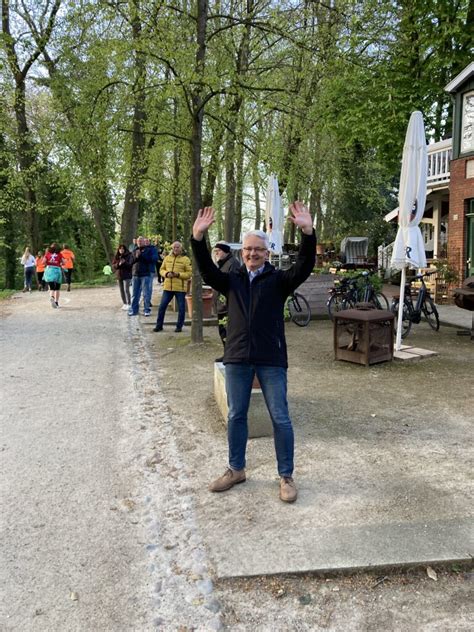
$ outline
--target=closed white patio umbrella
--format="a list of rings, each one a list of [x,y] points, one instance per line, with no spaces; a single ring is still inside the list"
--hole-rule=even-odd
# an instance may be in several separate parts
[[[407,130],[403,152],[399,192],[398,230],[395,241],[390,267],[402,270],[401,279],[396,342],[395,349],[400,351],[401,343],[403,308],[407,268],[419,269],[427,265],[423,239],[419,226],[424,213],[426,199],[427,177],[427,151],[424,124],[421,112],[416,111],[411,114]]]
[[[275,254],[281,254],[283,250],[283,230],[284,220],[277,178],[273,173],[268,179],[266,202],[266,226],[270,244],[270,251]]]

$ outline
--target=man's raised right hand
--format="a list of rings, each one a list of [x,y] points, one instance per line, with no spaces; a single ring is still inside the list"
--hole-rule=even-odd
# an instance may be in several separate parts
[[[193,237],[198,241],[202,240],[205,232],[215,221],[214,214],[214,209],[211,207],[205,207],[199,210],[195,221],[193,227]]]

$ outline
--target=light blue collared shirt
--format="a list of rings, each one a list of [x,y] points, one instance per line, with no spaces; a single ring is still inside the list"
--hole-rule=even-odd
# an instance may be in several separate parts
[[[255,271],[248,270],[250,284],[254,279],[254,278],[263,272],[265,265],[265,264]]]

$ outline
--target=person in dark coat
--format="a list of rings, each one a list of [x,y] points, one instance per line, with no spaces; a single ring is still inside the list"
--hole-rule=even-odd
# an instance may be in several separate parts
[[[120,244],[112,261],[112,267],[115,272],[118,281],[120,293],[123,304],[122,309],[127,310],[130,308],[131,302],[130,288],[132,276],[133,255],[124,244]]]
[[[287,270],[278,270],[268,262],[269,246],[267,235],[261,231],[250,231],[243,238],[242,258],[244,263],[237,271],[224,274],[215,266],[207,249],[203,234],[214,222],[214,210],[210,207],[199,210],[193,229],[192,246],[196,261],[205,282],[227,297],[228,305],[227,337],[224,354],[226,388],[229,410],[228,425],[229,465],[225,473],[210,485],[210,492],[223,492],[246,480],[245,457],[248,434],[247,419],[253,379],[257,375],[273,425],[275,447],[280,484],[279,497],[283,502],[295,502],[298,490],[293,479],[294,459],[294,436],[287,403],[287,354],[284,327],[284,308],[287,297],[310,275],[315,263],[316,239],[309,210],[299,202],[294,202],[290,207],[292,222],[302,230],[301,244],[295,264]]]
[[[150,247],[146,245],[144,237],[140,236],[137,239],[137,246],[133,252],[132,279],[132,298],[130,308],[128,311],[128,316],[136,316],[139,312],[139,304],[142,291],[144,296],[144,315],[149,316],[151,312],[150,299],[146,291],[147,284],[150,273],[150,267],[153,260],[153,252]]]
[[[231,253],[230,245],[224,241],[220,241],[215,244],[213,252],[218,268],[224,273],[228,273],[236,270],[240,267],[240,263]],[[225,349],[225,344],[227,333],[227,298],[222,294],[214,290],[213,296],[215,308],[218,319],[218,328],[220,337]],[[224,356],[215,359],[216,362],[221,362]]]

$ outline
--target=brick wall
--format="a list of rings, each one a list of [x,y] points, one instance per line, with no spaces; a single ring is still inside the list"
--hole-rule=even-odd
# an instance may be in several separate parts
[[[466,178],[466,164],[469,158],[461,158],[450,162],[450,187],[448,242],[448,257],[449,263],[455,267],[458,272],[460,280],[465,279],[466,257],[466,220],[467,200],[474,197],[474,178]]]

